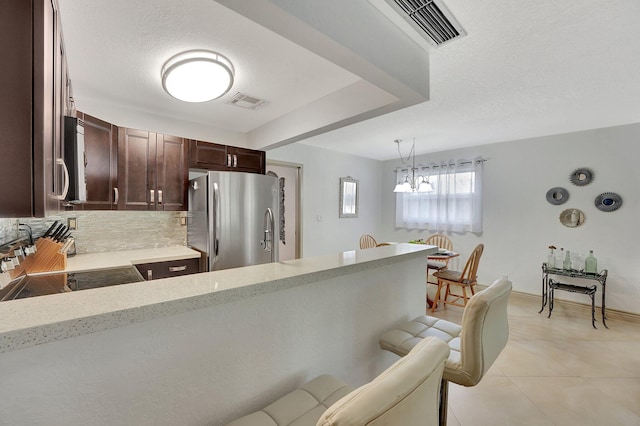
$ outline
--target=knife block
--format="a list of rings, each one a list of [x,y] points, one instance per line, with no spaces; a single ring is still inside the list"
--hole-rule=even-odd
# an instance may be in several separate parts
[[[28,257],[21,263],[20,267],[28,273],[56,271],[61,271],[66,268],[67,260],[66,253],[60,253],[59,250],[63,245],[62,243],[58,243],[46,238],[41,238],[36,241],[37,252]]]

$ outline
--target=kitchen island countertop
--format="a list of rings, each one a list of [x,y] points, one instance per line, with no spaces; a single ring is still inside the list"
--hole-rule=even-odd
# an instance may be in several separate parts
[[[373,249],[348,251],[331,255],[307,258],[183,276],[68,293],[63,293],[4,302],[0,304],[0,353],[54,341],[110,329],[199,309],[233,302],[263,294],[287,289],[389,265],[394,265],[409,260],[419,258],[426,260],[427,255],[438,250],[435,246],[408,244],[395,244]],[[160,251],[152,251],[119,252],[122,256],[107,256],[103,253],[79,255],[68,264],[68,268],[104,268],[109,261],[113,267],[129,264],[167,260]],[[193,256],[186,251],[177,248],[182,255]]]

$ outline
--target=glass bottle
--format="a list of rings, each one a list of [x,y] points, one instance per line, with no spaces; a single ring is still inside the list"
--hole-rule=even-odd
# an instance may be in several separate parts
[[[589,255],[586,257],[585,262],[585,270],[584,268],[585,273],[596,274],[597,272],[597,260],[593,255],[593,250],[589,250]]]
[[[565,256],[564,248],[561,247],[559,252],[557,253],[556,260],[555,264],[556,264],[558,269],[560,269],[562,267]]]
[[[552,249],[551,247],[547,258],[547,267],[550,268],[555,268],[556,263],[556,259],[554,251],[553,247]]]
[[[563,262],[563,269],[566,270],[571,270],[572,263],[571,265],[570,251],[568,249],[566,252],[565,258]]]

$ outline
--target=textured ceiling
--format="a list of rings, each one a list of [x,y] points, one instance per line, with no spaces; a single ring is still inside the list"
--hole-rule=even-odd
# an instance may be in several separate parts
[[[358,80],[356,76],[241,16],[216,2],[209,0],[190,0],[186,3],[172,0],[59,0],[69,64],[76,102],[81,106],[87,100],[126,105],[131,108],[194,122],[202,122],[232,131],[246,132],[316,99],[327,95]],[[236,73],[234,86],[227,96],[218,101],[195,104],[183,103],[168,96],[162,89],[160,71],[165,61],[178,52],[199,48],[218,51],[233,61]],[[248,112],[222,102],[237,92],[245,93],[267,100],[268,106],[255,111]]]
[[[429,101],[310,139],[306,143],[379,159],[398,158],[394,139],[416,140],[416,153],[426,153],[470,146],[640,122],[640,2],[635,0],[603,2],[598,0],[565,0],[561,1],[495,0],[484,2],[460,0],[446,0],[447,5],[468,32],[468,36],[430,52],[431,92]]]
[[[495,0],[488,2],[445,0],[448,7],[469,35],[439,49],[428,50],[430,100],[305,139],[305,143],[375,159],[392,159],[398,154],[393,139],[416,139],[416,152],[425,153],[489,143],[640,122],[640,33],[638,27],[640,4],[637,0],[598,1],[594,0]],[[309,33],[292,43],[276,26],[269,29],[220,4],[253,4],[247,1],[190,0],[186,3],[167,0],[59,0],[69,64],[77,104],[107,110],[106,105],[242,134],[249,133],[362,81],[366,74],[384,94],[393,90],[375,80],[380,67],[364,66],[360,56],[352,55],[347,65],[342,50],[331,57],[310,51]],[[266,107],[249,112],[220,102],[185,104],[168,97],[160,88],[160,69],[164,61],[177,52],[196,48],[218,50],[232,60],[237,70],[236,83],[229,96],[238,91],[268,100]],[[349,0],[351,4],[374,9],[366,0]],[[283,0],[252,0],[257,4],[288,3]],[[359,33],[367,22],[353,22],[353,33]],[[391,101],[378,97],[372,108]],[[313,2],[314,7],[332,2]],[[372,51],[380,44],[372,40]]]

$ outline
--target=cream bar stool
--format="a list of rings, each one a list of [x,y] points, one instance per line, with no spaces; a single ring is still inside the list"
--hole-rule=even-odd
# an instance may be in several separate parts
[[[371,382],[353,391],[342,382],[334,377],[326,375],[315,378],[298,389],[284,396],[265,408],[231,422],[226,426],[343,426],[362,425],[381,426],[385,425],[420,426],[438,424],[438,400],[445,360],[449,354],[449,349],[445,343],[435,338],[426,338],[417,343],[405,356],[396,362]]]
[[[489,287],[471,297],[465,307],[461,326],[432,316],[420,316],[413,320],[383,334],[379,342],[382,349],[390,351],[403,357],[425,338],[436,337],[447,343],[451,351],[445,363],[440,403],[440,425],[446,425],[448,388],[448,381],[467,387],[477,385],[506,345],[509,334],[507,311],[508,300],[512,287],[511,281],[497,280]]]

